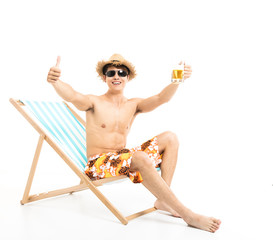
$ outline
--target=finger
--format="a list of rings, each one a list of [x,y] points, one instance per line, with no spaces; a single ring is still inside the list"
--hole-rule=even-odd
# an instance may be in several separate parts
[[[179,65],[182,65],[183,63],[183,61],[181,61],[180,60]]]
[[[54,80],[50,78],[49,78],[46,80],[50,83],[54,83],[58,80]]]
[[[50,76],[49,75],[48,80],[54,80],[55,81],[59,79],[59,77]]]
[[[192,73],[192,71],[184,71],[184,75],[191,75]]]
[[[184,75],[184,79],[187,79],[191,77],[191,75]]]
[[[192,68],[185,67],[184,69],[184,73],[192,73]]]
[[[59,68],[55,66],[56,67],[51,67],[50,70],[51,72],[55,72],[60,73],[61,72],[60,68]]]
[[[192,69],[190,68],[184,68],[184,73],[191,73],[192,71]]]
[[[57,59],[56,65],[54,66],[59,67],[61,58],[62,57],[58,56]]]
[[[187,65],[184,67],[184,71],[187,71],[192,72],[192,70],[191,66]]]
[[[60,77],[61,74],[59,73],[61,72],[49,71],[48,75],[51,76]]]
[[[192,68],[191,65],[185,65],[184,68],[187,69],[191,69]]]

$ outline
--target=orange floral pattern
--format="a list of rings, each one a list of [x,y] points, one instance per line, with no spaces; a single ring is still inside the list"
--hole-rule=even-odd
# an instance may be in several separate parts
[[[116,152],[111,152],[99,154],[94,156],[90,157],[87,164],[85,168],[85,173],[91,180],[95,180],[122,175],[126,175],[134,183],[141,183],[143,180],[141,174],[137,171],[130,171],[130,167],[133,154],[138,151],[142,151],[146,153],[149,157],[153,163],[155,167],[158,167],[162,160],[160,155],[157,141],[157,137],[155,137],[141,145],[131,149],[123,149]]]

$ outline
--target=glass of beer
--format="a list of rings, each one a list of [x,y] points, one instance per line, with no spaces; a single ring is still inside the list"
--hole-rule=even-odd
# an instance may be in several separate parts
[[[184,82],[184,63],[182,60],[174,69],[173,67],[172,76],[172,82],[175,83],[179,84],[180,83]]]

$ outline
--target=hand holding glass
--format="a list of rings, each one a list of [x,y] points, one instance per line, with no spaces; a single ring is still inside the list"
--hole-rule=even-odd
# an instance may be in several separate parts
[[[185,62],[181,61],[178,66],[175,67],[172,72],[172,83],[174,83],[178,84],[184,82],[184,63]]]

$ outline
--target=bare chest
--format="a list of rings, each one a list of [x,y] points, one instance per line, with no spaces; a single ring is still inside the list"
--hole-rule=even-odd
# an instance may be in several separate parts
[[[103,131],[116,132],[120,132],[120,133],[124,132],[129,131],[129,130],[134,119],[136,114],[136,105],[133,103],[128,102],[119,106],[106,102],[102,102],[95,105],[93,110],[90,110],[87,114],[87,122],[90,126],[92,128],[100,129]]]

